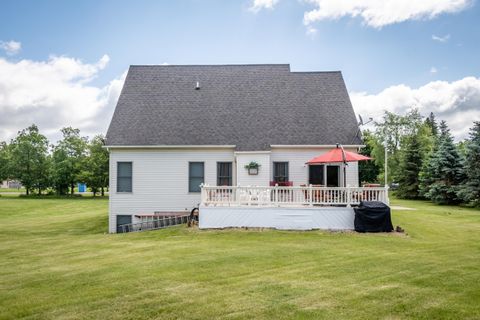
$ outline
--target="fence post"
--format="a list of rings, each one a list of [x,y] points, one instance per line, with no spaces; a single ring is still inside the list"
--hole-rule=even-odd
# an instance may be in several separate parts
[[[348,188],[347,186],[347,206],[349,209],[352,205],[351,206],[352,198],[352,191],[349,186]]]
[[[275,184],[274,188],[275,190],[275,200],[276,206],[280,206],[278,204],[278,184]]]
[[[312,206],[313,206],[313,195],[312,184],[309,184],[309,190],[308,188],[309,196],[309,205]]]
[[[206,193],[205,186],[203,183],[200,185],[201,189],[201,204],[204,205],[205,205],[206,199]]]
[[[238,205],[236,206],[241,205],[240,200],[240,194],[239,187],[241,186],[237,185],[235,188],[235,204]]]

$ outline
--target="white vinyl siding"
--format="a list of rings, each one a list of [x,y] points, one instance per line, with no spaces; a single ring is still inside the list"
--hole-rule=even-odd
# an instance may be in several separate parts
[[[346,180],[347,186],[358,187],[359,185],[359,179],[358,162],[350,162],[346,168]]]
[[[232,185],[253,186],[268,186],[273,177],[273,162],[288,162],[288,170],[289,180],[296,186],[303,184],[308,184],[308,166],[304,163],[332,148],[321,148],[297,149],[291,148],[274,148],[269,152],[235,153],[233,148],[191,149],[110,149],[110,201],[109,205],[110,215],[110,232],[116,232],[116,215],[134,215],[144,213],[153,213],[157,211],[188,211],[200,204],[200,193],[194,192],[189,192],[189,162],[204,162],[204,183],[211,185],[218,185],[218,162],[232,162]],[[117,162],[132,162],[132,193],[117,193]],[[347,170],[347,185],[358,186],[358,168],[357,163],[349,163]],[[249,175],[244,166],[252,161],[260,164],[258,175]],[[139,222],[133,216],[131,222]],[[340,179],[343,179],[343,170],[341,170]],[[345,149],[351,151],[356,149]]]
[[[233,148],[217,149],[192,149],[188,150],[180,149],[110,149],[110,223],[109,228],[111,233],[116,231],[116,215],[133,215],[143,213],[153,213],[157,211],[188,211],[200,204],[200,193],[189,193],[189,162],[204,162],[204,182],[215,186],[217,182],[217,162],[235,162]],[[117,193],[117,162],[132,162],[132,181],[133,189],[131,193]],[[132,222],[139,222],[134,218]]]
[[[236,153],[237,169],[237,184],[244,186],[268,186],[271,177],[270,162],[270,153],[260,152],[256,153],[252,152],[253,153]],[[248,171],[244,166],[248,164],[253,161],[260,165],[257,175],[249,175]]]
[[[310,148],[306,149],[292,148],[272,148],[271,155],[272,167],[274,162],[289,162],[289,181],[293,182],[294,186],[298,186],[303,184],[308,185],[309,181],[309,170],[306,162],[317,156],[325,153],[332,149],[330,146],[326,148]],[[346,171],[347,185],[354,187],[359,185],[358,180],[358,165],[355,161],[348,164]],[[345,148],[346,151],[358,152],[356,148]],[[340,173],[340,179],[342,185],[343,183],[343,171],[341,168]]]

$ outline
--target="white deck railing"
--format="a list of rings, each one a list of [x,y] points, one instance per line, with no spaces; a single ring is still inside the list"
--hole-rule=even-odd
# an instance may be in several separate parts
[[[312,206],[316,205],[331,206],[346,206],[357,205],[362,201],[379,201],[389,204],[388,193],[388,188],[380,187],[327,187],[305,186],[294,186],[290,187],[276,186],[269,187],[265,186],[217,186],[201,185],[201,204],[207,206]]]

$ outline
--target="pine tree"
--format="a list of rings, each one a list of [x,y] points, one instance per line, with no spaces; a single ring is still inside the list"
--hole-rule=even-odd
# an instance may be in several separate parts
[[[465,182],[462,186],[459,195],[465,202],[475,205],[480,205],[480,121],[476,121],[470,131],[470,139],[466,142],[465,176]]]
[[[440,125],[440,133],[437,150],[433,154],[422,176],[423,192],[428,199],[440,204],[450,204],[460,202],[457,194],[459,190],[459,186],[462,182],[463,178],[462,160],[457,150],[445,121],[442,121]]]
[[[429,126],[433,135],[433,136],[437,137],[438,135],[438,127],[435,116],[433,112],[431,112],[429,116],[429,117],[426,118],[425,123],[426,124]]]
[[[398,197],[406,199],[416,199],[420,197],[419,190],[419,175],[423,159],[422,160],[421,145],[419,140],[418,133],[409,137],[406,147],[402,154],[399,171],[402,174],[398,174],[397,179],[399,186],[397,193]]]

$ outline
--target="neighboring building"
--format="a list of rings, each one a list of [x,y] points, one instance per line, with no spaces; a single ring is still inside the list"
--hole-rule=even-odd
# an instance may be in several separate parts
[[[266,186],[276,183],[298,186],[310,184],[343,187],[345,181],[348,186],[358,186],[358,163],[347,165],[344,178],[341,164],[308,166],[306,162],[341,143],[346,150],[358,151],[362,144],[356,119],[341,72],[291,72],[289,64],[281,65],[209,65],[187,66],[131,66],[107,133],[106,144],[110,153],[110,232],[116,232],[117,225],[137,221],[144,215],[156,212],[175,212],[188,211],[200,203],[200,184],[219,185]],[[253,161],[259,164],[258,175],[250,174],[244,166]]]
[[[19,181],[11,180],[3,180],[5,181],[0,181],[0,188],[7,188],[18,189],[22,187],[21,183]]]

